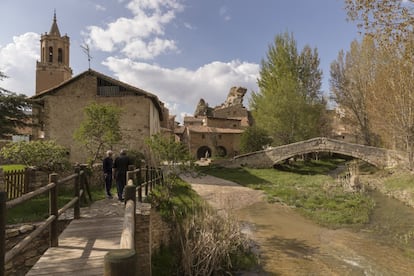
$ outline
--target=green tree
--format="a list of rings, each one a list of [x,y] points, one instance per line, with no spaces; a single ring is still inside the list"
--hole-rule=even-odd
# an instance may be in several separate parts
[[[267,133],[267,132],[260,128],[256,126],[251,126],[246,129],[241,136],[240,146],[241,148],[241,152],[243,153],[247,153],[256,151],[263,150],[263,146],[270,145],[272,141],[272,139]]]
[[[93,103],[85,107],[84,112],[85,117],[77,130],[75,130],[74,136],[75,140],[84,145],[90,156],[90,163],[93,164],[96,160],[101,159],[104,155],[104,150],[113,147],[113,145],[118,144],[122,139],[121,129],[119,123],[121,112],[120,108],[110,105]]]
[[[0,155],[5,159],[18,164],[23,164],[27,166],[33,166],[47,172],[60,171],[66,169],[69,165],[68,153],[67,149],[59,145],[54,141],[44,141],[38,140],[38,141],[10,143],[0,150]]]
[[[0,138],[2,138],[8,134],[18,134],[18,129],[30,125],[29,120],[30,116],[29,113],[30,109],[30,105],[26,96],[22,94],[17,94],[0,87]],[[7,77],[1,71],[0,73],[0,81]]]
[[[270,46],[265,60],[262,60],[261,64],[260,77],[258,81],[260,92],[254,92],[250,101],[250,107],[257,126],[268,132],[273,139],[275,145],[287,144],[301,140],[319,136],[322,130],[326,125],[322,126],[322,118],[326,112],[325,103],[320,90],[322,73],[319,68],[319,58],[316,50],[311,50],[307,45],[299,55],[293,35],[285,34],[276,36],[274,44]]]
[[[187,147],[183,144],[175,140],[173,136],[164,136],[161,134],[155,134],[146,140],[146,143],[150,148],[155,157],[159,162],[166,161],[170,164],[174,164],[190,160],[190,156]]]

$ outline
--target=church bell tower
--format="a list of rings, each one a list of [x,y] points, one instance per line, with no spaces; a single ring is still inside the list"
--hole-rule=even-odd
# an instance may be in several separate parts
[[[56,86],[72,77],[72,70],[69,66],[69,58],[70,40],[67,35],[61,36],[57,23],[56,17],[56,13],[54,13],[53,23],[49,32],[42,34],[40,42],[41,60],[36,62],[36,94],[38,94],[45,90],[49,89]]]

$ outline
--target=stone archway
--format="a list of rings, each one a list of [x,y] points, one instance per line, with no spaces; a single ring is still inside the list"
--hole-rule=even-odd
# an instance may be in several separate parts
[[[216,148],[217,156],[222,157],[226,157],[227,155],[227,151],[225,147],[223,146],[217,146]]]
[[[199,148],[198,147],[197,154],[197,159],[206,158],[211,157],[211,152],[212,152],[210,148],[207,146],[203,146]]]

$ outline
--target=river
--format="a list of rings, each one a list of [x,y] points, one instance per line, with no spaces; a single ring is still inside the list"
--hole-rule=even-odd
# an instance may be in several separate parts
[[[243,229],[257,244],[263,271],[258,275],[403,275],[414,275],[414,258],[407,257],[407,250],[413,254],[414,216],[414,209],[406,206],[398,201],[384,196],[378,192],[370,192],[376,202],[376,206],[369,224],[359,229],[327,229],[302,216],[289,207],[278,204],[259,202],[237,211],[235,215],[243,222]]]

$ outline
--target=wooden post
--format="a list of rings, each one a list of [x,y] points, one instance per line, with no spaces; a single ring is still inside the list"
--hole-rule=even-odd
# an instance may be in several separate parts
[[[74,192],[75,192],[74,196],[78,198],[74,205],[74,219],[79,219],[80,217],[80,187],[81,175],[80,166],[76,166],[75,168],[75,172],[77,175],[74,182]]]
[[[57,194],[58,175],[55,173],[53,173],[49,175],[49,183],[55,183],[56,185],[52,188],[49,191],[49,215],[51,216],[55,216],[55,218],[51,223],[49,229],[50,233],[49,234],[50,247],[57,247],[58,245],[58,231],[57,227],[58,217],[58,207],[57,202],[58,192]]]
[[[140,167],[137,175],[136,184],[138,188],[138,202],[142,202],[142,186],[141,186],[143,182],[142,179],[142,167]]]
[[[5,254],[6,250],[5,245],[5,238],[6,218],[6,209],[7,193],[3,191],[0,191],[0,276],[4,276],[5,274]]]
[[[104,259],[104,276],[133,276],[138,275],[136,270],[137,264],[136,266],[137,259],[135,250],[129,249],[117,249],[109,251],[105,256]]]
[[[30,173],[29,172],[29,168],[26,167],[24,170],[23,185],[22,194],[23,194],[27,193],[29,189],[28,189]]]
[[[87,166],[83,164],[84,165],[79,165],[81,166],[81,170],[83,170],[84,171],[83,176],[83,187],[85,190],[84,189],[84,194],[87,193],[89,198],[89,201],[92,202],[92,197],[89,186],[88,180],[86,174],[86,168]]]
[[[160,168],[161,180],[161,185],[164,185],[164,175],[162,169],[163,168]]]
[[[135,204],[136,202],[136,190],[135,185],[134,185],[132,180],[128,180],[128,185],[126,185],[124,189],[125,191],[125,204],[127,200],[133,200]]]
[[[2,192],[6,191],[5,186],[4,173],[2,168],[0,168],[0,192]]]
[[[150,179],[150,176],[149,167],[147,164],[146,169],[146,175],[145,190],[145,195],[148,196],[148,187]]]
[[[154,185],[155,177],[154,169],[155,168],[151,167],[150,172],[150,176],[151,180],[150,185],[150,189],[148,190],[152,191]]]

